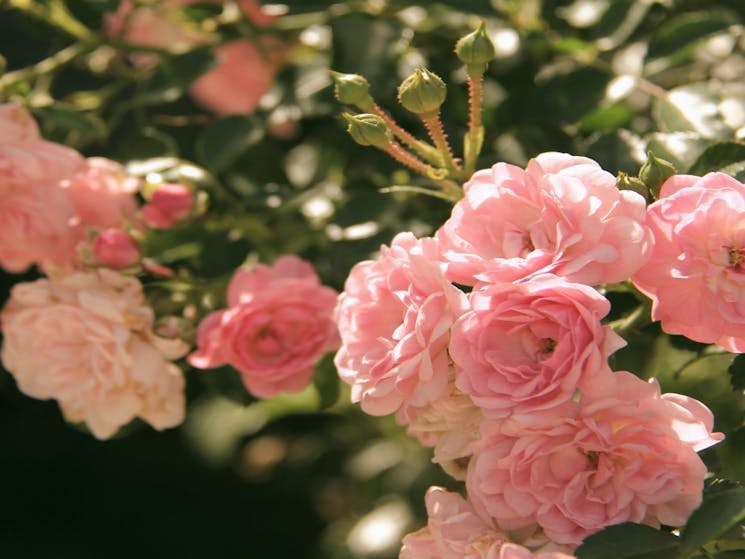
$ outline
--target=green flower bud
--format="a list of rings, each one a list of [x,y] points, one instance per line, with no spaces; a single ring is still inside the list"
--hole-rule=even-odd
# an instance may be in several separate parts
[[[331,71],[331,75],[335,83],[335,96],[341,102],[346,104],[364,107],[371,106],[373,102],[372,98],[369,94],[369,83],[363,76],[356,74],[344,74]]]
[[[647,151],[648,159],[641,168],[639,174],[639,178],[646,186],[654,199],[658,198],[661,186],[667,179],[676,173],[675,167],[669,162],[663,159],[656,157],[651,151]]]
[[[398,91],[398,98],[403,107],[416,114],[424,116],[428,116],[437,114],[446,97],[446,87],[444,82],[435,74],[424,68],[420,68],[402,82]]]
[[[379,148],[383,148],[389,145],[392,138],[392,134],[385,122],[381,117],[373,114],[366,114],[352,115],[344,112],[343,116],[348,121],[348,126],[347,130],[353,138],[355,142],[364,146],[373,146]]]
[[[616,185],[619,190],[631,190],[640,194],[646,198],[648,195],[648,190],[646,186],[642,181],[635,177],[630,176],[624,172],[619,172],[619,173],[616,179]]]
[[[486,70],[487,63],[494,59],[496,55],[495,47],[488,35],[486,29],[485,22],[482,20],[477,30],[463,37],[456,43],[455,52],[459,59],[468,67],[469,73],[472,71],[481,74]]]

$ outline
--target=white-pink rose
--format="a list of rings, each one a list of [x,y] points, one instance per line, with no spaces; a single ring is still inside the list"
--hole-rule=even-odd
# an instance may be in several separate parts
[[[465,472],[472,452],[471,445],[480,438],[480,424],[483,419],[482,410],[474,404],[470,397],[455,387],[455,376],[451,366],[451,373],[448,387],[442,396],[422,406],[402,405],[396,415],[397,422],[402,425],[406,425],[408,434],[415,437],[425,446],[433,447],[434,451],[433,462],[440,464],[445,471],[457,480],[465,480]]]
[[[20,144],[38,141],[41,139],[37,123],[27,110],[20,106],[14,103],[0,104],[0,144]]]
[[[428,238],[418,240],[410,233],[401,233],[394,238],[390,247],[383,246],[378,260],[360,262],[353,267],[346,281],[336,312],[342,344],[335,361],[340,377],[352,387],[352,400],[360,403],[363,410],[376,416],[394,412],[403,404],[421,407],[443,396],[447,391],[449,379],[449,358],[447,354],[451,325],[467,308],[467,297],[444,278],[440,264],[436,261],[438,248],[434,239]]]
[[[661,395],[657,382],[646,383],[628,372],[616,372],[613,394],[595,399],[584,399],[571,410],[564,408],[552,421],[528,424],[509,419],[491,423],[482,429],[484,436],[472,458],[466,481],[469,496],[478,514],[492,518],[498,527],[507,532],[539,526],[550,539],[561,544],[576,545],[585,537],[609,525],[630,521],[658,527],[662,524],[680,527],[701,503],[703,484],[707,469],[696,452],[721,440],[722,434],[712,433],[713,415],[703,404],[686,396],[670,394]]]
[[[543,411],[570,401],[578,389],[585,393],[607,390],[606,385],[611,384],[613,374],[607,364],[608,356],[626,343],[600,320],[610,311],[610,303],[594,289],[585,285],[569,282],[548,273],[517,283],[489,285],[470,294],[471,309],[459,318],[453,326],[449,351],[456,368],[456,386],[471,397],[487,417],[499,418],[514,414],[527,414]]]
[[[440,487],[431,487],[427,492],[425,499],[428,516],[427,526],[404,537],[399,559],[575,559],[560,551],[561,546],[549,544],[536,551],[508,541],[508,537],[494,528],[492,524],[477,515],[470,503],[459,494],[447,491]]]
[[[141,284],[137,280],[106,269],[87,273],[76,272],[16,285],[2,313],[3,344],[2,363],[15,378],[21,391],[35,398],[57,400],[66,418],[71,421],[84,421],[98,439],[108,439],[122,426],[138,416],[159,430],[180,424],[184,416],[184,380],[180,370],[170,361],[183,355],[188,348],[182,341],[157,338],[152,332],[153,311],[145,305]]]
[[[227,292],[228,308],[208,314],[198,327],[198,349],[188,356],[189,363],[198,368],[213,368],[228,364],[238,370],[248,391],[259,397],[270,397],[281,391],[297,392],[306,387],[310,381],[317,361],[327,352],[338,348],[338,333],[332,316],[337,297],[336,291],[321,284],[311,265],[294,256],[282,256],[271,267],[259,264],[252,270],[239,270],[232,279]]]
[[[634,284],[653,300],[652,317],[659,321],[664,332],[679,334],[700,342],[717,344],[731,352],[745,352],[745,185],[724,173],[712,173],[703,177],[676,175],[667,180],[662,187],[659,200],[648,207],[648,223],[655,235],[655,246],[649,261],[631,277]]]
[[[644,263],[651,248],[651,235],[644,223],[646,218],[645,199],[634,192],[617,190],[614,176],[603,170],[591,159],[560,153],[548,152],[531,159],[525,170],[502,162],[487,170],[478,171],[464,186],[464,198],[455,205],[451,216],[435,235],[442,244],[443,257],[448,263],[447,278],[460,284],[473,285],[479,280],[509,282],[540,272],[549,272],[575,282],[591,285],[625,280]]]

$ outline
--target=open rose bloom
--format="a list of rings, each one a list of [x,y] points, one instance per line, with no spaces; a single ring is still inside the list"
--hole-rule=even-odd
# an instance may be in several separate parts
[[[92,272],[75,272],[33,282],[16,284],[2,312],[2,329],[3,333],[2,360],[4,366],[15,378],[21,391],[38,399],[56,399],[68,421],[85,422],[96,438],[107,439],[137,416],[159,430],[180,424],[184,416],[184,381],[181,371],[171,361],[184,355],[188,348],[184,342],[159,338],[153,334],[153,312],[144,302],[141,284],[137,280],[105,269]]]
[[[676,175],[667,180],[662,187],[659,200],[649,207],[649,224],[655,236],[654,250],[648,263],[632,276],[633,283],[653,300],[652,319],[659,320],[664,331],[673,334],[680,334],[699,342],[716,344],[731,352],[745,352],[745,185],[724,173],[712,173],[703,177]]]
[[[317,362],[325,353],[338,348],[338,335],[332,315],[337,296],[336,291],[320,284],[318,277],[310,264],[294,256],[282,256],[271,267],[259,263],[252,270],[242,269],[235,273],[229,285],[227,294],[228,308],[210,313],[201,322],[198,329],[197,350],[188,356],[189,364],[202,369],[214,368],[228,364],[238,370],[248,391],[259,397],[270,397],[281,391],[298,392],[309,384]]]

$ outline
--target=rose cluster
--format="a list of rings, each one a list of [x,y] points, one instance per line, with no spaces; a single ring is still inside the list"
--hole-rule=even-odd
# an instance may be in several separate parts
[[[674,178],[663,188],[662,199],[648,208],[642,195],[617,188],[615,177],[588,158],[546,152],[531,160],[525,169],[502,163],[476,173],[464,186],[464,196],[434,236],[420,239],[402,232],[373,260],[358,263],[351,271],[336,310],[342,343],[335,360],[341,378],[351,385],[352,397],[368,414],[393,414],[421,443],[434,448],[434,460],[456,479],[464,480],[468,499],[433,488],[427,498],[429,526],[405,538],[401,558],[559,558],[604,526],[630,521],[657,527],[682,525],[701,501],[706,467],[696,453],[720,441],[723,435],[713,432],[713,415],[701,402],[680,394],[661,394],[658,382],[611,369],[607,358],[626,342],[604,322],[611,304],[594,286],[631,280],[655,298],[655,318],[661,319],[663,329],[731,347],[729,335],[742,340],[738,310],[710,300],[729,301],[743,281],[738,275],[741,258],[736,207],[719,193],[723,190],[742,205],[744,186],[724,177]],[[712,213],[724,232],[714,240],[699,233],[711,225],[695,212]],[[707,289],[697,306],[681,308],[683,292]],[[705,336],[692,330],[708,328],[723,330]],[[721,316],[738,325],[727,329]],[[697,246],[709,242],[717,252]]]
[[[137,416],[159,430],[180,424],[185,414],[184,376],[174,361],[185,356],[191,347],[177,323],[194,321],[196,311],[179,316],[158,317],[149,305],[138,275],[169,276],[175,272],[143,256],[140,242],[154,229],[167,228],[196,215],[193,189],[181,184],[160,184],[144,192],[139,179],[127,174],[122,166],[106,158],[86,158],[70,148],[42,139],[34,118],[19,105],[0,105],[0,213],[4,234],[0,242],[0,267],[15,274],[34,266],[47,277],[31,282],[16,283],[0,314],[3,337],[1,356],[4,367],[14,376],[20,390],[35,398],[57,400],[67,420],[85,423],[96,438],[107,439]],[[321,285],[311,265],[293,256],[284,256],[271,267],[259,264],[252,270],[238,270],[229,287],[227,297],[230,308],[209,314],[198,328],[198,349],[188,361],[200,369],[230,364],[240,371],[247,389],[261,398],[283,391],[299,391],[309,384],[316,361],[326,352],[338,348],[338,335],[332,315],[338,293]]]
[[[270,88],[284,56],[284,48],[276,36],[264,34],[257,40],[239,38],[217,46],[213,50],[216,60],[214,67],[201,76],[189,88],[192,97],[203,106],[220,115],[254,112],[261,98]],[[108,15],[105,22],[105,33],[111,37],[122,40],[136,47],[166,49],[174,53],[184,52],[197,46],[210,44],[216,40],[216,34],[186,17],[182,10],[190,5],[200,3],[195,0],[166,0],[144,4],[136,3],[131,0],[122,0],[116,11]],[[277,17],[268,13],[258,0],[240,0],[238,3],[244,16],[253,27],[260,28],[271,26]],[[142,52],[132,56],[133,62],[141,66],[150,66],[156,61],[157,55]],[[203,4],[223,4],[224,0],[209,0]]]

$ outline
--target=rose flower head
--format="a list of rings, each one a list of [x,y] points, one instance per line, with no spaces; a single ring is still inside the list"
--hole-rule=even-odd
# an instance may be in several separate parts
[[[646,215],[644,198],[635,192],[617,190],[615,177],[588,158],[561,153],[548,152],[531,159],[525,169],[501,162],[490,169],[478,171],[464,186],[464,197],[455,204],[451,216],[435,234],[441,243],[443,259],[448,263],[447,278],[463,285],[473,285],[479,281],[512,281],[540,272],[548,272],[574,282],[590,285],[626,280],[645,261],[651,248],[652,237],[645,223]]]
[[[731,352],[745,352],[745,185],[724,173],[711,173],[704,176],[674,175],[663,184],[659,200],[648,207],[648,223],[654,233],[655,243],[650,259],[631,278],[637,288],[653,299],[652,315],[666,333],[683,335],[698,342],[716,344]]]
[[[197,350],[189,355],[188,362],[199,369],[213,368],[228,364],[238,370],[248,391],[258,397],[270,397],[281,391],[298,392],[307,386],[311,379],[316,362],[327,352],[338,348],[338,333],[332,316],[337,297],[336,291],[321,284],[312,266],[295,255],[280,256],[271,267],[258,263],[252,270],[242,269],[235,273],[228,287],[227,296],[228,308],[210,313],[203,319],[198,328]]]
[[[85,422],[95,437],[101,439],[109,438],[122,426],[138,416],[158,430],[178,425],[184,418],[184,380],[180,369],[170,361],[181,357],[188,348],[181,340],[166,340],[153,335],[153,312],[145,303],[141,285],[137,279],[106,269],[90,272],[75,272],[15,285],[2,312],[2,364],[15,378],[21,391],[38,399],[56,399],[68,420]]]

